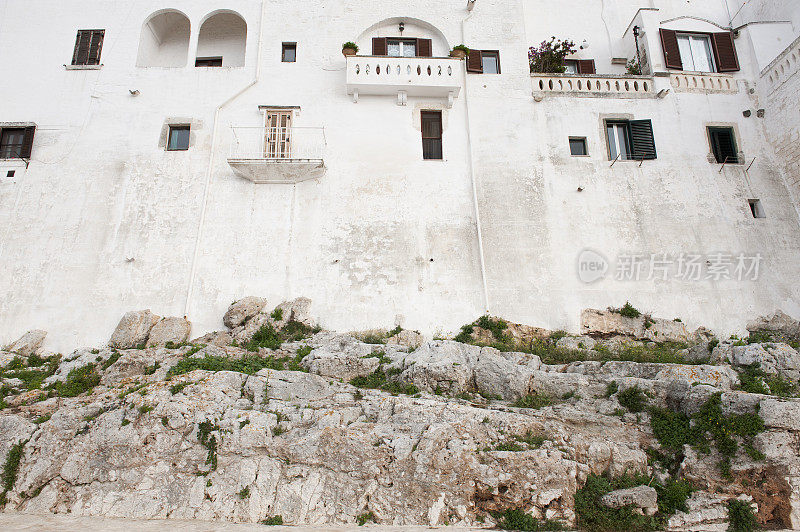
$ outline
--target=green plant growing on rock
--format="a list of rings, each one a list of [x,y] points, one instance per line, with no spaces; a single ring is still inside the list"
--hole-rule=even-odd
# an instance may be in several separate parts
[[[363,526],[369,521],[373,522],[377,522],[377,519],[375,515],[372,511],[368,511],[370,512],[363,513],[357,516],[356,519],[358,526]]]
[[[215,435],[211,434],[211,433],[220,429],[214,422],[207,420],[199,423],[197,436],[198,440],[208,451],[206,463],[211,465],[211,470],[214,471],[217,467],[217,441]]]
[[[631,487],[650,481],[636,477],[630,477],[610,478],[591,474],[583,487],[575,493],[575,511],[578,517],[578,524],[582,529],[594,531],[620,531],[644,531],[657,530],[661,528],[659,518],[655,516],[646,516],[637,514],[630,505],[617,509],[605,507],[600,501],[602,496],[614,490]]]
[[[350,380],[350,384],[358,388],[371,389],[379,389],[394,394],[414,395],[420,392],[418,387],[413,384],[407,384],[394,380],[389,380],[385,371],[380,366],[374,372],[368,375],[356,377]]]
[[[732,499],[727,502],[729,523],[728,532],[751,532],[759,528],[755,514],[750,503],[736,499]]]
[[[606,384],[605,398],[606,397],[610,397],[616,393],[618,392],[619,388],[618,384],[616,380],[614,380]]]
[[[250,496],[250,492],[249,487],[243,487],[238,493],[238,497],[243,500],[249,498]]]
[[[511,406],[529,409],[539,409],[544,407],[553,405],[555,402],[552,397],[547,394],[541,393],[536,393],[532,394],[529,394],[516,400]]]
[[[275,308],[271,314],[270,315],[271,318],[276,321],[281,321],[283,318],[283,309],[281,308]]]
[[[620,308],[609,308],[609,311],[619,314],[624,317],[631,318],[637,318],[641,316],[641,312],[630,304],[630,302],[626,302],[624,306]]]
[[[279,526],[285,524],[281,515],[274,516],[268,517],[260,521],[260,524],[270,526]]]
[[[91,392],[92,389],[100,383],[100,376],[97,372],[93,363],[82,367],[72,369],[68,374],[65,380],[55,383],[55,390],[60,397],[75,397],[86,392]]]
[[[561,522],[552,520],[539,520],[530,515],[525,513],[522,509],[508,509],[504,511],[491,512],[497,523],[497,527],[503,530],[512,530],[537,532],[542,531],[559,531],[566,530],[564,526]]]
[[[617,399],[621,406],[634,413],[642,412],[645,408],[647,404],[647,399],[643,391],[637,386],[633,386],[622,391],[617,394]]]
[[[102,363],[101,367],[103,371],[107,370],[110,366],[114,364],[121,356],[120,352],[114,351],[109,357],[107,360]]]
[[[2,492],[0,492],[0,510],[6,506],[8,492],[12,491],[17,479],[19,467],[23,454],[23,450],[28,440],[24,440],[12,445],[8,452],[3,469],[1,481],[2,481]]]

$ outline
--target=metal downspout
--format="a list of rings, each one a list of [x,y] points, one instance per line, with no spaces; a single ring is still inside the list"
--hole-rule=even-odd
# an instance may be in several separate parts
[[[256,72],[253,80],[219,105],[215,110],[213,124],[210,152],[200,216],[191,267],[184,310],[184,318],[188,317],[197,271],[197,263],[208,203],[211,182],[212,178],[215,152],[217,142],[219,117],[221,110],[259,82],[261,70],[262,47],[264,32],[264,17],[266,6],[266,0],[262,0],[259,24],[259,33]]]

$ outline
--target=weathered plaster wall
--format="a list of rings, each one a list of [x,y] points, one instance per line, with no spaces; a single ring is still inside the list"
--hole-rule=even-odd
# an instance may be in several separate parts
[[[255,79],[262,3],[248,0],[219,2],[179,0],[169,6],[188,14],[192,29],[187,64],[193,64],[199,26],[206,15],[222,7],[241,13],[249,26],[244,68],[136,68],[141,24],[160,7],[148,2],[92,2],[97,8],[80,11],[35,0],[3,2],[0,41],[15,77],[0,78],[0,121],[35,121],[38,127],[31,167],[0,183],[0,267],[11,274],[0,277],[0,341],[9,341],[33,326],[51,331],[48,347],[59,349],[106,340],[123,311],[145,307],[163,315],[183,315],[187,305],[196,335],[221,326],[218,319],[232,299],[251,294],[265,295],[271,303],[305,294],[314,301],[313,310],[330,329],[401,325],[429,332],[453,330],[486,310],[471,179],[476,182],[490,312],[547,327],[576,329],[581,308],[632,303],[643,309],[732,332],[753,315],[782,307],[789,313],[800,311],[798,221],[779,166],[772,164],[759,118],[743,119],[741,111],[753,106],[742,71],[739,94],[670,94],[664,99],[550,97],[535,103],[527,63],[527,47],[553,35],[589,40],[585,58],[596,58],[598,73],[620,72],[609,60],[627,47],[623,35],[640,6],[634,2],[566,2],[557,10],[544,10],[540,2],[479,0],[469,17],[462,0],[436,2],[319,2],[314,10],[289,0],[270,0],[265,4],[260,81],[220,111],[216,143],[212,146],[215,109]],[[471,75],[451,110],[440,99],[412,98],[401,108],[391,96],[362,96],[356,105],[346,94],[341,42],[389,32],[384,22],[405,18],[422,21],[408,28],[434,39],[436,55],[456,43],[500,51],[502,76]],[[260,105],[301,107],[293,125],[326,127],[325,177],[293,185],[256,185],[234,175],[226,160],[231,139],[230,126],[261,126]],[[762,252],[767,258],[761,280],[751,283],[614,282],[582,285],[575,272],[576,255],[586,246],[612,256],[620,252]],[[614,113],[653,119],[659,159],[642,164],[623,162],[609,168],[601,119]],[[749,172],[708,163],[706,123],[735,124],[747,157],[759,157]],[[101,70],[67,71],[77,28],[107,28]],[[418,110],[443,109],[445,161],[422,161]],[[170,116],[192,120],[194,144],[188,152],[165,152],[158,141]],[[659,3],[654,25],[686,12],[724,24],[725,7],[674,1]],[[569,158],[567,136],[587,136],[590,157]],[[758,221],[750,217],[746,199],[760,197],[769,217]],[[280,63],[281,42],[298,42],[297,63]],[[38,31],[40,46],[19,48],[16,38]],[[205,221],[199,225],[207,190]],[[189,292],[193,262],[197,276]]]

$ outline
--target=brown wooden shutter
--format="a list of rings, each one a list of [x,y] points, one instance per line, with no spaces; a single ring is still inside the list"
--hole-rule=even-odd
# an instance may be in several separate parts
[[[579,74],[596,74],[595,65],[595,60],[580,60],[576,62],[578,63],[577,68]]]
[[[683,66],[676,32],[672,30],[660,29],[661,40],[665,58],[665,66],[669,69],[675,69],[682,70]]]
[[[372,39],[372,56],[384,56],[388,55],[388,44],[386,38],[376,38],[378,37]]]
[[[467,59],[467,64],[466,68],[468,72],[479,73],[483,73],[482,51],[478,50],[471,49]]]
[[[632,151],[632,158],[635,160],[650,160],[658,158],[655,145],[652,124],[651,120],[631,120],[629,126],[631,135]]]
[[[713,33],[712,38],[713,49],[717,66],[718,72],[735,72],[740,70],[740,67],[732,33],[731,32]]]
[[[31,157],[33,141],[35,132],[35,126],[25,127],[23,142],[20,153],[20,157],[24,159],[28,159]]]
[[[104,37],[104,30],[93,30],[91,33],[90,45],[89,47],[87,64],[92,65],[100,65],[100,58]]]
[[[417,57],[432,57],[432,39],[417,39]]]
[[[86,65],[88,60],[91,37],[91,31],[78,30],[76,41],[72,62],[72,65]]]

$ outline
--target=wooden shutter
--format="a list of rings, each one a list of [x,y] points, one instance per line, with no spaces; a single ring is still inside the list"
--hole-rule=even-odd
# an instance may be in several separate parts
[[[31,157],[33,141],[35,132],[35,126],[25,127],[23,142],[20,152],[20,158],[27,159]]]
[[[76,41],[72,62],[72,65],[86,65],[88,60],[91,37],[91,31],[78,30]]]
[[[652,124],[651,120],[637,120],[629,122],[631,137],[632,158],[635,160],[649,160],[657,158],[656,149],[654,140]]]
[[[595,65],[595,60],[577,60],[577,70],[579,74],[596,74]]]
[[[104,30],[92,30],[88,54],[87,65],[100,65],[100,58],[104,37]]]
[[[372,56],[384,56],[388,55],[388,44],[386,38],[376,38],[378,37],[372,39]]]
[[[418,57],[432,57],[432,39],[417,39],[417,43],[416,48]]]
[[[466,68],[468,72],[479,73],[483,73],[482,51],[478,50],[471,49],[467,59],[467,64]]]
[[[660,29],[661,40],[665,58],[665,66],[669,69],[683,70],[683,66],[676,32],[672,30]]]
[[[712,33],[712,46],[717,66],[718,72],[735,72],[740,70],[740,67],[732,32]]]

